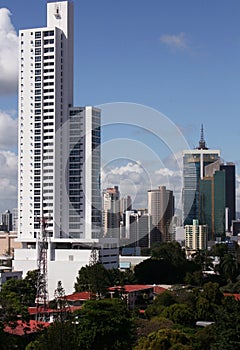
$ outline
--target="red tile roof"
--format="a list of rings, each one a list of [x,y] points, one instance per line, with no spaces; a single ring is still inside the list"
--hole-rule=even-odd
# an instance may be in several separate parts
[[[155,286],[153,287],[154,289],[154,293],[159,294],[164,292],[168,290],[167,289],[159,286]]]
[[[47,309],[41,308],[43,309],[39,308],[37,311],[37,307],[28,307],[28,311],[30,315],[35,315],[37,312],[42,313],[56,313],[60,311],[61,310],[56,309],[52,309],[48,308]]]
[[[64,310],[62,309],[52,309],[49,308],[45,309],[39,309],[38,311],[39,313],[54,314],[59,313]],[[69,306],[65,308],[65,311],[68,311],[73,312],[77,310],[81,309],[81,306]],[[37,313],[37,308],[35,307],[29,307],[28,310],[29,314],[32,315],[36,315]]]
[[[240,294],[235,294],[237,293],[233,294],[235,293],[231,294],[233,293],[224,293],[224,296],[230,296],[235,298],[235,300],[240,300]]]
[[[28,334],[37,332],[42,330],[50,325],[50,323],[46,322],[41,322],[33,320],[31,320],[27,323],[24,322],[20,320],[16,322],[18,323],[17,324],[16,327],[11,327],[10,325],[6,325],[4,328],[4,331],[10,334],[15,335],[22,336]]]
[[[86,291],[84,292],[80,292],[74,293],[70,295],[67,295],[65,298],[65,300],[70,301],[75,301],[82,300],[82,301],[86,300],[90,300],[95,298],[95,294],[90,292],[86,292]]]
[[[119,291],[123,290],[123,292],[129,293],[139,291],[148,289],[152,289],[154,287],[150,285],[125,285],[123,286],[115,286],[107,288],[111,291],[114,291],[119,290]]]

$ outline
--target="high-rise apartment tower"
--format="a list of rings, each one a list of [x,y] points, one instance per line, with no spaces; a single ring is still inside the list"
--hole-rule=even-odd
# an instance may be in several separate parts
[[[164,186],[159,186],[159,189],[153,189],[148,191],[148,212],[152,217],[152,225],[157,228],[160,232],[162,241],[172,241],[172,234],[171,223],[174,213],[174,200],[173,191],[169,190]]]
[[[19,167],[18,198],[18,239],[22,244],[22,248],[15,251],[14,267],[19,270],[23,270],[24,274],[29,270],[37,269],[39,257],[38,248],[44,228],[44,237],[47,241],[47,249],[49,292],[51,298],[58,281],[61,280],[67,293],[71,293],[79,269],[88,263],[92,247],[98,251],[98,257],[106,267],[118,267],[118,258],[117,243],[112,239],[106,243],[101,237],[100,151],[101,133],[101,113],[99,109],[92,107],[73,107],[73,2],[67,1],[58,1],[47,3],[47,27],[21,30],[19,36]]]

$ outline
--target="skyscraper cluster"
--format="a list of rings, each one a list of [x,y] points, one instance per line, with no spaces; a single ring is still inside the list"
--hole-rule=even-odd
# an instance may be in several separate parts
[[[68,0],[47,3],[47,27],[21,30],[19,36],[19,150],[18,173],[18,239],[23,248],[15,250],[14,268],[25,273],[39,267],[39,251],[43,241],[46,249],[46,262],[49,285],[49,294],[52,295],[58,280],[62,281],[67,293],[72,291],[74,280],[80,268],[88,264],[92,249],[96,249],[98,258],[106,268],[118,267],[118,245],[129,247],[149,247],[155,242],[168,242],[175,239],[174,217],[175,207],[173,191],[159,184],[159,187],[148,191],[148,209],[133,209],[130,196],[121,197],[119,186],[109,187],[101,192],[100,164],[101,154],[101,110],[91,106],[74,106],[73,99],[73,3]],[[210,150],[206,145],[202,127],[199,146],[192,150],[183,150],[183,180],[182,203],[183,224],[186,228],[186,245],[193,249],[204,249],[208,239],[222,238],[231,228],[231,223],[236,219],[235,196],[235,165],[231,163],[223,164],[220,157],[220,150]]]
[[[220,241],[230,234],[232,223],[236,218],[236,200],[235,177],[235,165],[229,162],[224,164],[220,157],[220,150],[210,150],[206,146],[203,134],[203,126],[201,132],[201,137],[198,148],[191,150],[183,151],[183,220],[186,229],[186,248],[193,248],[187,246],[189,242],[189,232],[193,230],[188,227],[194,224],[194,228],[201,224],[205,232],[206,238],[204,242],[208,240],[216,241]],[[206,248],[206,244],[203,245],[199,244],[200,249]]]

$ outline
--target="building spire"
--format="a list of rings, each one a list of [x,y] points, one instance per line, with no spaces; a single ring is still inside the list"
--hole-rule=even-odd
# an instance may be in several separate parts
[[[198,149],[209,149],[206,147],[206,143],[204,139],[204,135],[203,124],[201,124],[201,134],[200,138],[199,145]]]

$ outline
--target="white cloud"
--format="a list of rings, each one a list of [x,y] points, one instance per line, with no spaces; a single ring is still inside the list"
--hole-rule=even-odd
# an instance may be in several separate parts
[[[131,196],[134,203],[134,207],[146,207],[147,203],[147,192],[151,187],[151,180],[149,174],[140,162],[136,161],[137,162],[129,162],[123,165],[107,166],[102,169],[102,189],[116,185],[118,185],[122,196],[129,195]]]
[[[173,190],[176,200],[175,202],[177,207],[180,207],[180,197],[182,189],[182,174],[180,170],[172,170],[166,167],[163,167],[150,173],[146,170],[140,162],[128,162],[127,164],[120,166],[105,167],[102,171],[102,184],[103,188],[110,187],[118,184],[121,195],[130,195],[134,203],[134,207],[135,209],[143,207],[147,208],[147,194],[149,189],[156,189],[160,186],[166,186],[167,189]]]
[[[14,152],[8,151],[0,151],[0,178],[3,178],[1,177],[6,176],[11,179],[16,177],[17,173],[17,156]]]
[[[13,118],[12,117],[12,116],[5,112],[0,110],[0,149],[7,149],[12,148],[17,146],[17,120]]]
[[[115,175],[119,175],[120,176],[130,172],[131,173],[135,173],[140,174],[144,171],[143,170],[140,162],[139,162],[134,163],[130,162],[126,165],[114,168],[111,171],[111,173]]]
[[[174,175],[174,171],[171,170],[167,168],[162,168],[160,169],[155,171],[155,174],[165,176],[172,176]]]
[[[11,14],[9,10],[5,8],[0,8],[0,94],[7,94],[16,92],[17,88],[18,66],[18,38],[15,30],[11,22],[10,17]]]
[[[1,197],[0,206],[0,213],[7,209],[11,209],[16,207],[17,189],[17,156],[14,152],[8,151],[0,151],[0,199]]]
[[[188,41],[185,33],[182,32],[178,34],[164,34],[160,36],[160,42],[166,45],[171,48],[183,50],[188,48]]]

